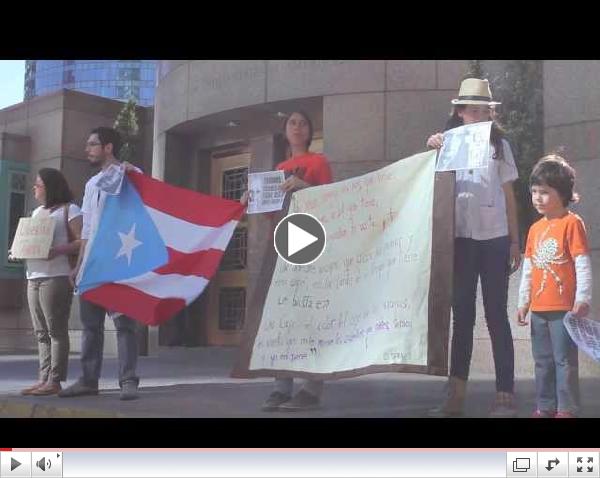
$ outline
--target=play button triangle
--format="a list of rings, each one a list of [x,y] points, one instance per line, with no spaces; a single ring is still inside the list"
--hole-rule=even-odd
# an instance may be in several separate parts
[[[288,224],[288,256],[291,256],[317,241],[318,237],[314,236],[314,235],[307,232],[299,227],[295,225],[290,221]]]

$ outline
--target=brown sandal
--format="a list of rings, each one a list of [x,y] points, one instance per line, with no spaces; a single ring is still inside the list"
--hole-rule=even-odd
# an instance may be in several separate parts
[[[42,387],[46,385],[48,383],[45,381],[41,381],[29,387],[22,390],[21,391],[21,395],[32,395],[33,392]]]
[[[31,392],[31,395],[38,396],[56,395],[57,393],[61,391],[62,388],[59,382],[49,382]]]

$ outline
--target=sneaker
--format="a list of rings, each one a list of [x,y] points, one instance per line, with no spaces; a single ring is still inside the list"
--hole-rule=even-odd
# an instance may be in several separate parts
[[[532,418],[554,418],[555,416],[555,412],[553,411],[545,410],[541,410],[538,409],[532,414]]]
[[[33,385],[22,390],[20,391],[21,395],[30,395],[36,390],[41,387],[42,387],[47,384],[46,383],[45,381],[40,381]]]
[[[31,395],[38,396],[44,396],[55,395],[60,392],[62,388],[60,383],[51,381],[31,392]]]
[[[287,402],[291,399],[291,396],[278,391],[273,391],[269,396],[262,405],[261,408],[262,411],[277,411],[281,405]]]
[[[121,387],[120,400],[126,401],[133,400],[139,398],[138,389],[138,384],[133,381],[128,381],[122,383]]]
[[[497,395],[496,400],[489,415],[492,418],[513,418],[517,416],[517,410],[514,403],[514,394],[507,392],[498,392]]]
[[[287,401],[279,406],[279,411],[298,411],[311,410],[316,409],[320,407],[320,398],[304,390],[300,390],[291,400]]]
[[[558,411],[554,417],[555,418],[577,418],[577,417],[574,413],[567,411]]]
[[[87,385],[81,381],[78,381],[70,386],[58,392],[58,397],[65,398],[81,396],[96,395],[98,394],[98,387],[91,387]]]

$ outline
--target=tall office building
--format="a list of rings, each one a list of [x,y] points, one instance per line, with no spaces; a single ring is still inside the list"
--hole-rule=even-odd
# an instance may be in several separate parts
[[[152,60],[27,60],[25,74],[25,89],[24,96],[26,100],[62,89],[71,89],[118,100],[127,100],[131,97],[135,98],[138,104],[145,106],[152,106],[154,101],[155,71],[156,61]]]

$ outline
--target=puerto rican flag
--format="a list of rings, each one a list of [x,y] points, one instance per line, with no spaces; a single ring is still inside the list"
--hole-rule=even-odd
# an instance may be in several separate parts
[[[119,312],[147,325],[158,325],[167,321],[201,294],[217,270],[224,252],[245,209],[240,203],[172,186],[136,172],[128,172],[123,179],[120,194],[107,195],[94,236],[88,241],[77,284],[78,293],[87,300],[114,312]]]

